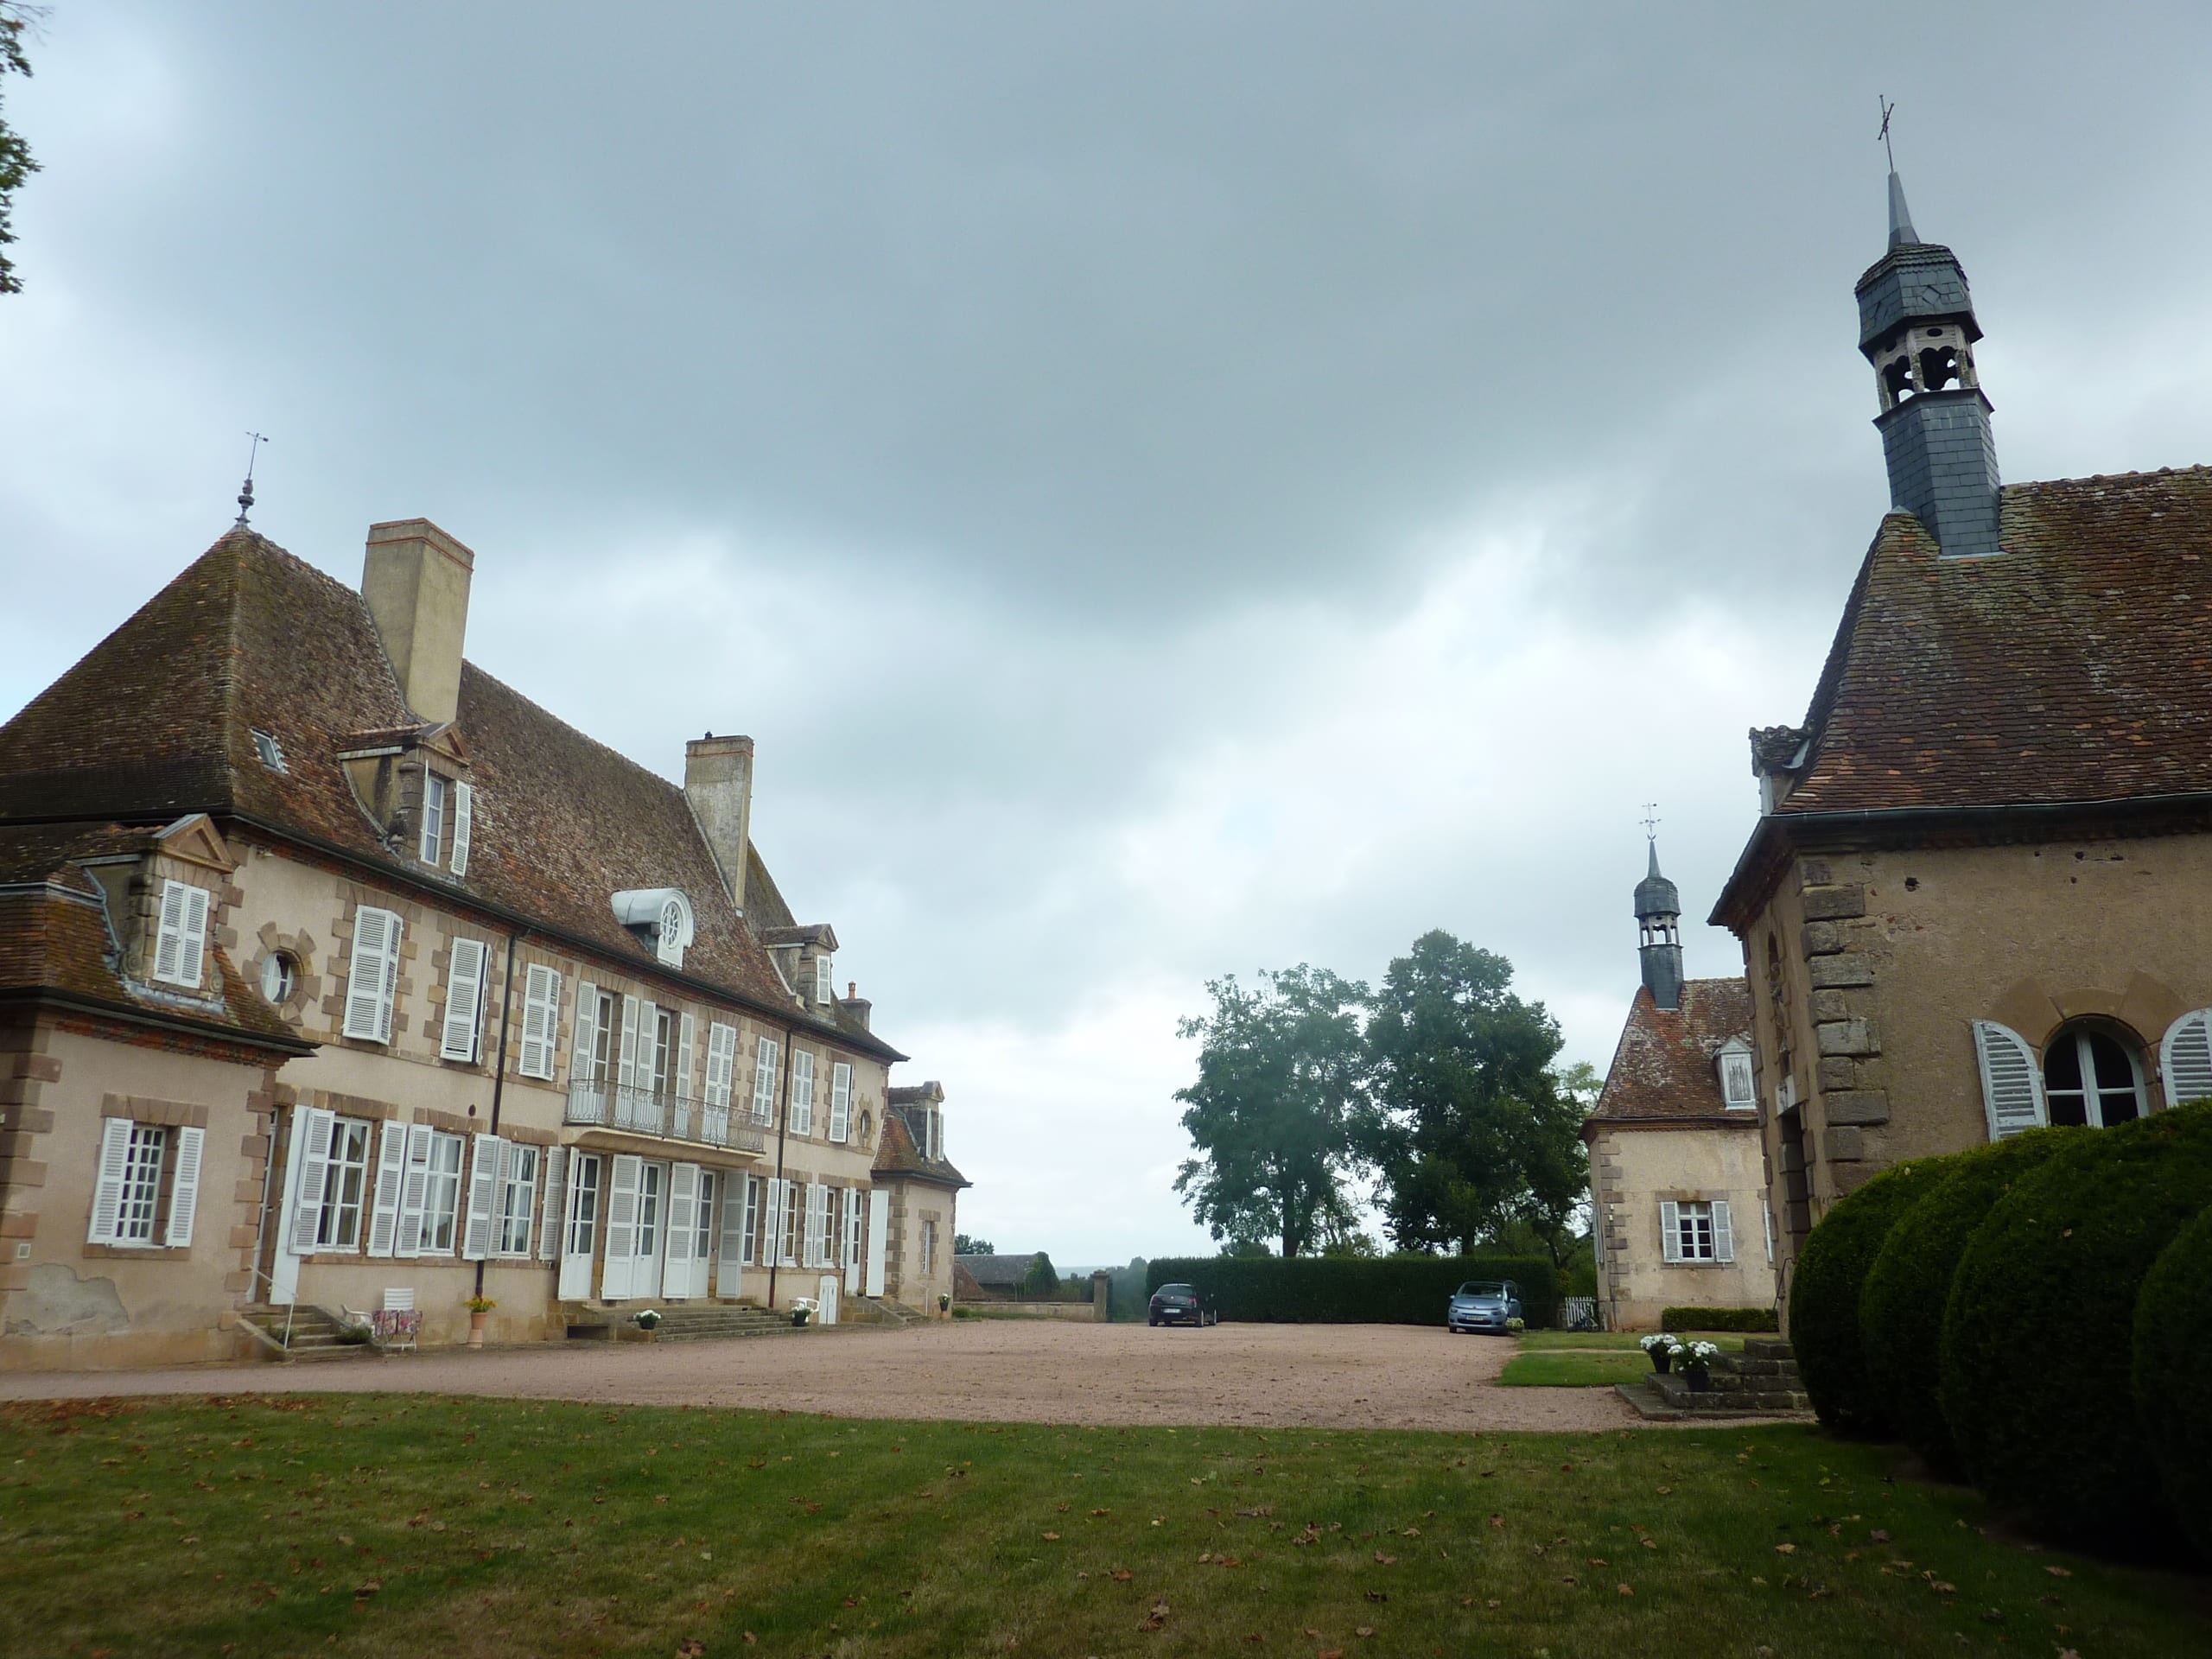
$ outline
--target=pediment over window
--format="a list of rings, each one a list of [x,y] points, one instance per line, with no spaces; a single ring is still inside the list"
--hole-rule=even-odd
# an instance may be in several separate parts
[[[233,855],[207,815],[200,812],[180,818],[156,833],[154,839],[161,854],[227,874],[237,868],[240,861]]]
[[[1751,1046],[1746,1039],[1739,1035],[1732,1037],[1714,1052],[1713,1060],[1716,1079],[1725,1108],[1736,1110],[1756,1110],[1757,1101]]]

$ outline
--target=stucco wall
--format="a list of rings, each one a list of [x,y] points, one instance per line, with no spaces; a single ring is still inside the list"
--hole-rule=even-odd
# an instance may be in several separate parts
[[[1604,1128],[1592,1138],[1593,1185],[1603,1214],[1605,1255],[1599,1268],[1600,1300],[1611,1329],[1656,1330],[1662,1310],[1670,1306],[1768,1307],[1775,1301],[1775,1274],[1768,1255],[1764,1211],[1766,1185],[1759,1135],[1749,1121],[1741,1128],[1639,1129]],[[1669,1201],[1728,1201],[1734,1245],[1732,1263],[1670,1263],[1664,1262],[1660,1205]]]

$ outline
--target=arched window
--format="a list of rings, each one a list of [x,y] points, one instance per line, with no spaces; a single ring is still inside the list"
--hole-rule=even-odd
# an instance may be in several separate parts
[[[2105,1127],[2138,1119],[2148,1111],[2143,1065],[2133,1045],[2111,1030],[2099,1026],[2083,1025],[2064,1027],[2045,1046],[2043,1077],[2050,1124]]]

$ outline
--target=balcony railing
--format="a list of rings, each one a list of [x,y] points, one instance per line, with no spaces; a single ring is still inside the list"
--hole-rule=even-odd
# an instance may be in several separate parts
[[[764,1151],[765,1136],[748,1112],[627,1085],[579,1082],[571,1084],[565,1118],[567,1124],[596,1126],[671,1141],[755,1154]]]

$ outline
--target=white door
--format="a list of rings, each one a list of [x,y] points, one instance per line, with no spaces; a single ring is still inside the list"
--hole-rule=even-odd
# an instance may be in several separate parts
[[[711,1296],[711,1274],[719,1211],[719,1198],[728,1177],[712,1170],[702,1170],[699,1179],[690,1269],[689,1296],[703,1299]]]
[[[876,1188],[869,1192],[868,1224],[866,1295],[880,1298],[885,1293],[886,1279],[886,1236],[887,1230],[888,1192]]]
[[[817,1317],[819,1323],[826,1325],[837,1323],[839,1306],[839,1277],[836,1274],[826,1273],[820,1276],[817,1297],[820,1305]]]
[[[624,1154],[613,1157],[607,1210],[607,1239],[601,1279],[601,1300],[608,1301],[624,1300],[632,1294],[642,1160],[638,1156]]]
[[[692,1255],[696,1241],[696,1224],[702,1168],[696,1164],[679,1162],[670,1166],[665,1231],[664,1282],[660,1294],[667,1298],[683,1299],[692,1295]]]
[[[666,1246],[666,1211],[669,1166],[658,1163],[642,1164],[639,1179],[630,1294],[656,1300],[661,1295],[662,1267]]]
[[[572,1158],[570,1179],[565,1205],[557,1294],[563,1300],[582,1300],[590,1295],[592,1264],[598,1229],[599,1184],[602,1160],[597,1154],[578,1154]]]

